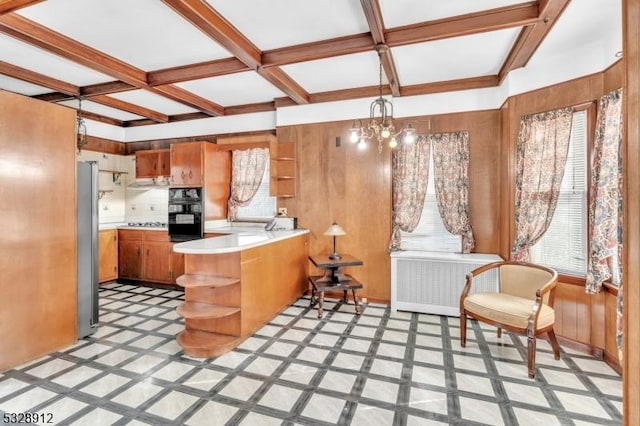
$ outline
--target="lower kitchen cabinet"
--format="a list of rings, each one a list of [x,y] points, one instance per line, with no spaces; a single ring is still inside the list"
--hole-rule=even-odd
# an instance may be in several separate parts
[[[169,241],[169,237],[167,231],[143,230],[119,230],[119,277],[124,279],[139,280],[169,284],[175,284],[177,276],[182,275],[184,271],[184,255],[173,252],[173,243]]]
[[[99,250],[99,282],[101,283],[117,279],[118,277],[118,231],[115,229],[105,230],[99,231],[99,240],[98,244]]]

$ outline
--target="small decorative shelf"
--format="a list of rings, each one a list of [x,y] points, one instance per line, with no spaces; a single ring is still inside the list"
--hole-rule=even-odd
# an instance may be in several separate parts
[[[105,190],[99,189],[98,192],[98,199],[102,199],[103,197],[106,193],[111,193],[115,191],[111,190]]]
[[[122,174],[128,174],[128,172],[114,170],[100,169],[99,168],[99,172],[107,173],[111,173],[112,175],[112,181],[115,183],[119,184],[120,182],[120,178]]]

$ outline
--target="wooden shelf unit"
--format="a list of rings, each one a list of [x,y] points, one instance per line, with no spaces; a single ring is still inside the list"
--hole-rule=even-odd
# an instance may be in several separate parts
[[[270,194],[275,197],[286,198],[295,197],[297,188],[296,181],[297,176],[296,155],[296,143],[272,141],[270,144]]]

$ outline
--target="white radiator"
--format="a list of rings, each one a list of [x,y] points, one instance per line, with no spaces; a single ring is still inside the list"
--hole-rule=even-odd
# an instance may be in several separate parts
[[[477,267],[493,262],[503,260],[499,255],[474,253],[468,254],[415,251],[400,251],[391,253],[391,310],[394,312],[398,310],[452,316],[459,316],[459,301],[460,295],[466,283],[466,274]],[[483,273],[475,279],[471,292],[498,291],[498,271],[497,269]]]

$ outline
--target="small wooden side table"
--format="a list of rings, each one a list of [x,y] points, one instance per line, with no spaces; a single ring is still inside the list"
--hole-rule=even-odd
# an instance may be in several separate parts
[[[329,254],[322,254],[308,257],[316,267],[324,270],[324,275],[320,276],[310,276],[309,279],[312,289],[310,306],[314,306],[318,302],[318,318],[322,318],[323,314],[324,294],[325,291],[343,291],[343,302],[347,304],[347,294],[350,289],[353,296],[356,314],[359,315],[361,312],[356,293],[356,290],[363,288],[363,284],[359,282],[349,275],[343,273],[343,268],[350,266],[359,266],[363,265],[363,261],[347,254],[343,254],[340,259],[329,259]],[[316,293],[319,293],[319,299],[316,298]]]

